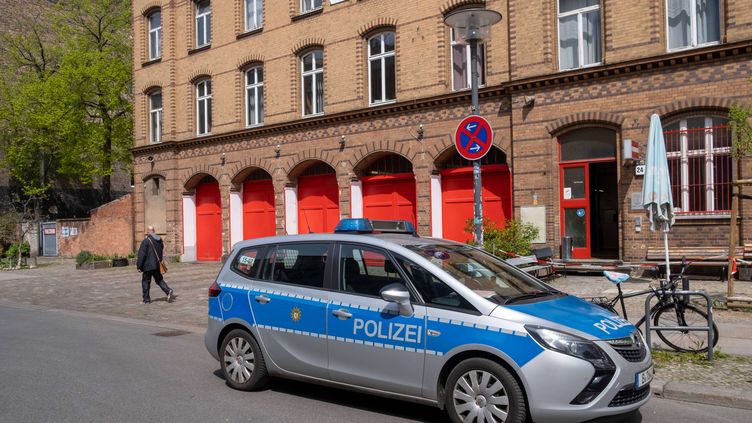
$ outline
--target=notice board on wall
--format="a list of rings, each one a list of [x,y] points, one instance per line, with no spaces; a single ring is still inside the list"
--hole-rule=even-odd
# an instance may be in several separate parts
[[[546,243],[546,206],[520,206],[520,217],[522,222],[532,224],[539,229],[538,237],[532,243]]]

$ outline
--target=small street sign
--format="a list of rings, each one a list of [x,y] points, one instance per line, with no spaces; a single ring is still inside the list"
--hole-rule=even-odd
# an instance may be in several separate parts
[[[483,117],[476,115],[471,115],[462,120],[458,126],[455,133],[455,146],[459,154],[466,159],[472,161],[480,159],[488,153],[493,143],[493,131],[488,121]]]

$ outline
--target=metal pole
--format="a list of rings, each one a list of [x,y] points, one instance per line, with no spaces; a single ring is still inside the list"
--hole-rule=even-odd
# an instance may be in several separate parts
[[[479,247],[483,247],[483,223],[482,200],[482,184],[480,160],[473,160],[473,167],[474,208],[474,234],[475,242]],[[470,46],[471,66],[470,70],[471,74],[471,87],[472,109],[472,114],[475,115],[479,114],[478,84],[479,74],[478,76],[477,38],[469,40]]]

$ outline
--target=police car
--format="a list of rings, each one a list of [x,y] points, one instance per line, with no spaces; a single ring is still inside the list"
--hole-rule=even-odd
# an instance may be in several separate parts
[[[283,236],[238,242],[209,291],[208,320],[205,342],[208,351],[219,361],[228,386],[243,390],[262,389],[269,377],[290,378],[433,405],[445,409],[454,422],[575,422],[629,412],[648,402],[653,371],[650,354],[637,328],[600,307],[556,290],[480,249],[447,240],[417,237],[410,222],[347,219],[340,222],[334,234]]]

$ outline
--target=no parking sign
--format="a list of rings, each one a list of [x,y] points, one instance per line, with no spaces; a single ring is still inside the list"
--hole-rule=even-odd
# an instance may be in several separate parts
[[[477,115],[471,115],[462,120],[458,126],[455,133],[455,146],[459,154],[467,160],[476,160],[480,159],[487,154],[491,147],[493,142],[493,132],[489,123],[485,118]]]

